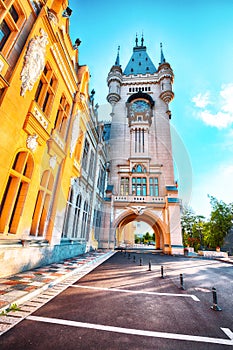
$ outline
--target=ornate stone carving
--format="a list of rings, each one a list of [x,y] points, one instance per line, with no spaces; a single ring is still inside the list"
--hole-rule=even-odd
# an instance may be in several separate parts
[[[39,135],[33,134],[35,135],[30,135],[28,136],[26,142],[28,150],[29,148],[32,152],[36,152],[35,151],[38,145],[38,140],[37,142],[38,136]]]
[[[150,209],[152,209],[146,206],[132,206],[130,207],[126,207],[126,209],[128,209],[132,211],[137,215],[142,215],[146,210]]]
[[[41,27],[40,32],[40,36],[38,35],[33,38],[29,41],[28,47],[25,55],[24,60],[23,66],[20,77],[22,82],[20,95],[23,96],[27,90],[32,90],[34,85],[41,73],[44,67],[45,63],[46,46],[48,43],[48,35]]]
[[[79,133],[79,123],[80,115],[80,111],[77,112],[79,113],[75,116],[72,128],[71,140],[70,147],[70,157],[72,157],[75,150],[75,147],[78,139]]]
[[[55,155],[51,157],[50,156],[49,163],[50,166],[53,170],[55,168],[57,161],[57,156]]]
[[[58,21],[57,17],[52,11],[48,10],[48,17],[50,21],[51,22],[55,25],[59,24],[58,23]]]

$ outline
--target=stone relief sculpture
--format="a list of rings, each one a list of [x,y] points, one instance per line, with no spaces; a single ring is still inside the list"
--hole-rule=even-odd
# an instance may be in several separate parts
[[[52,169],[56,169],[55,168],[57,161],[57,156],[55,155],[51,157],[50,156],[49,163],[49,164]]]
[[[32,152],[36,152],[35,151],[38,145],[38,140],[37,142],[38,136],[39,135],[33,134],[35,135],[30,135],[28,136],[26,142],[28,150],[29,148]]]
[[[41,27],[40,31],[40,35],[36,36],[29,41],[28,47],[24,58],[24,62],[20,77],[22,82],[20,95],[24,97],[26,90],[32,90],[34,85],[41,73],[44,68],[45,62],[46,46],[48,43],[48,35]]]

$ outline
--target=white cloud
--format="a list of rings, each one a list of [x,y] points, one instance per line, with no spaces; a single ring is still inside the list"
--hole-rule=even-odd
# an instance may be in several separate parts
[[[221,112],[221,111],[215,114],[213,114],[209,111],[207,110],[205,110],[198,113],[199,118],[207,125],[216,127],[220,129],[223,128],[225,128],[233,123],[233,113],[227,113]]]
[[[210,94],[211,93],[207,92],[204,94],[199,93],[199,94],[192,98],[192,102],[194,102],[196,106],[197,107],[201,108],[205,108],[208,104],[210,104],[209,98]]]
[[[197,116],[207,125],[216,127],[220,129],[225,128],[233,124],[233,83],[229,84],[223,84],[219,93],[219,103],[217,98],[214,104],[210,100],[210,95],[208,91],[204,94],[199,93],[197,96],[193,97],[192,102],[194,102],[196,107],[203,109],[197,112]],[[214,105],[215,109],[219,110],[214,114],[209,108],[205,108],[209,105]]]

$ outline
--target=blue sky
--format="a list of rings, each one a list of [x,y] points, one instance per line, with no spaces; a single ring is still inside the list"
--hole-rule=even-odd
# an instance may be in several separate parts
[[[132,54],[136,32],[140,38],[142,31],[143,33],[148,54],[157,68],[160,59],[160,42],[163,42],[163,51],[166,59],[171,65],[175,75],[174,88],[175,98],[170,105],[172,113],[171,125],[173,141],[174,160],[177,178],[179,182],[179,192],[183,202],[191,206],[196,213],[208,217],[210,209],[208,194],[228,203],[233,201],[233,46],[233,0],[197,0],[193,1],[185,0],[172,0],[163,1],[151,0],[144,1],[140,0],[96,1],[91,0],[81,1],[74,0],[69,2],[69,6],[73,11],[70,21],[70,32],[73,43],[76,38],[80,38],[82,42],[79,48],[79,64],[88,64],[91,74],[90,91],[93,87],[96,92],[94,101],[100,105],[99,114],[101,119],[111,120],[109,114],[110,110],[106,101],[108,91],[106,81],[109,70],[115,61],[118,45],[120,45],[120,62],[124,70]]]

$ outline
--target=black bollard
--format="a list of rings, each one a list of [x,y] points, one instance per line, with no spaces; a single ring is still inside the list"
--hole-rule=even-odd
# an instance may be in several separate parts
[[[185,288],[184,287],[184,283],[183,274],[180,274],[180,287],[183,291]]]
[[[164,269],[162,265],[161,268],[161,278],[164,278]]]
[[[134,254],[133,258],[133,262],[136,262],[136,258]]]
[[[139,266],[142,266],[143,265],[143,261],[141,257],[140,256],[140,261]]]
[[[128,259],[132,258],[130,257],[130,253],[128,253]]]
[[[149,259],[149,267],[148,271],[151,271],[151,261]]]
[[[212,304],[211,309],[213,309],[215,311],[222,311],[222,310],[217,304],[217,295],[216,288],[213,287],[212,289],[213,299],[213,306]]]
[[[126,257],[126,253],[127,253],[125,248],[124,257]]]

